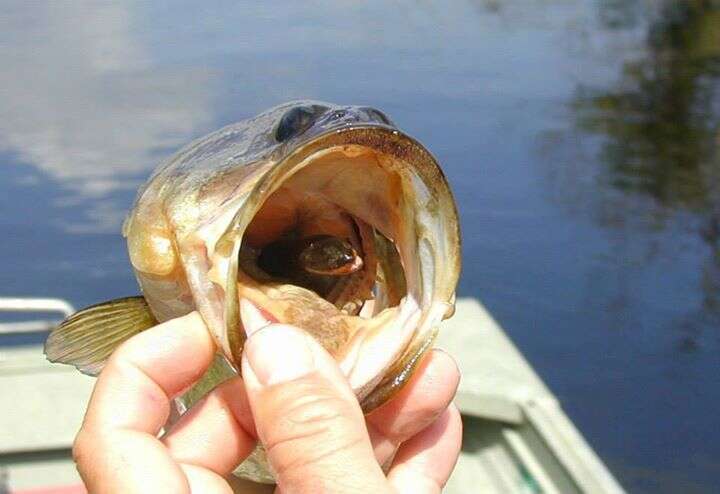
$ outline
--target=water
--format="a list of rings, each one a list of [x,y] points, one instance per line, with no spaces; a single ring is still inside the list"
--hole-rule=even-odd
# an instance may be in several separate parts
[[[720,13],[711,1],[657,2],[638,0],[479,0],[451,2],[275,2],[268,6],[250,2],[179,3],[13,2],[4,4],[0,24],[0,258],[4,259],[0,295],[60,296],[78,306],[137,292],[118,230],[136,189],[156,164],[190,139],[289,99],[310,98],[378,106],[438,156],[458,197],[464,233],[464,271],[459,294],[481,298],[557,395],[577,426],[626,487],[634,492],[717,492],[720,488],[720,324]]]

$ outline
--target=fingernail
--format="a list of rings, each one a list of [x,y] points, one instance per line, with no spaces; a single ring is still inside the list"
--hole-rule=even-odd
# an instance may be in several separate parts
[[[258,308],[248,301],[244,305],[241,299],[241,315],[242,321],[248,335],[248,339],[245,344],[243,355],[261,385],[268,386],[294,380],[312,372],[315,368],[314,358],[307,337],[298,329],[280,324],[273,324],[262,316]],[[259,331],[262,327],[267,329]]]
[[[256,333],[246,341],[244,356],[261,385],[268,386],[294,380],[312,372],[315,367],[314,359],[306,337],[297,329],[278,324],[269,326],[264,330]]]
[[[246,299],[242,298],[240,301],[240,314],[243,327],[248,337],[255,333],[262,328],[271,324],[271,321],[265,318],[261,312],[253,303]]]

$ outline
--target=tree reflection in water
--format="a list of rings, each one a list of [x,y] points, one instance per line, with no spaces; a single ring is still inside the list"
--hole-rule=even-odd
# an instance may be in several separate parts
[[[701,211],[707,209],[714,202],[711,189],[713,182],[712,172],[720,114],[718,104],[720,77],[720,11],[713,9],[709,1],[699,2],[674,2],[667,4],[649,30],[647,58],[625,64],[623,88],[604,94],[595,94],[591,91],[581,94],[576,102],[584,130],[604,133],[608,138],[602,153],[602,159],[609,167],[613,186],[625,191],[649,194],[663,206]]]
[[[594,199],[582,198],[586,205],[589,200],[595,216],[604,226],[637,228],[640,224],[662,232],[670,221],[694,232],[709,249],[699,278],[703,295],[701,314],[696,315],[704,327],[708,317],[717,322],[720,318],[720,2],[711,0],[673,0],[652,6],[652,2],[605,0],[601,5],[599,18],[604,28],[612,31],[626,29],[629,22],[636,26],[643,14],[650,17],[645,36],[645,50],[642,58],[624,62],[620,83],[610,90],[579,89],[573,105],[579,131],[600,138],[599,155],[588,161],[602,163],[600,170],[591,170],[590,174],[603,186],[604,192]],[[698,324],[687,323],[688,331],[680,345],[690,351],[697,345],[696,334]],[[588,177],[578,175],[572,180],[562,186],[572,186]]]

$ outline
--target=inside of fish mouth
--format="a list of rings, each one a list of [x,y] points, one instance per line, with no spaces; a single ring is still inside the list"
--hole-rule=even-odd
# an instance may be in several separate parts
[[[331,293],[337,285],[348,281],[340,278],[362,275],[356,272],[363,267],[364,250],[357,251],[349,238],[338,237],[327,235],[315,235],[305,238],[297,228],[285,232],[278,238],[264,245],[255,247],[247,243],[241,247],[240,258],[240,266],[246,273],[259,282],[281,282],[296,285],[312,291],[334,303]],[[329,242],[337,242],[340,246],[347,245],[349,250],[344,259],[336,259],[329,257],[324,260],[326,266],[323,271],[320,265],[315,270],[303,263],[303,258],[309,255],[322,256],[323,252],[311,252],[311,241],[318,238]],[[359,269],[352,269],[356,256],[358,259]],[[318,259],[316,264],[321,264],[324,259]]]
[[[352,172],[347,175],[347,184],[342,180],[343,170],[371,166],[376,177],[382,179],[380,167],[365,164],[366,156],[355,158],[327,159],[311,163],[280,186],[262,205],[245,231],[239,255],[239,270],[260,284],[290,284],[309,290],[347,314],[370,317],[385,308],[398,306],[406,291],[405,279],[399,254],[394,242],[373,225],[358,216],[335,201],[333,195],[325,193],[329,186],[338,189],[358,187]],[[306,269],[298,262],[300,253],[308,238],[332,238],[348,244],[359,259],[355,260],[362,267],[344,272],[325,274]],[[329,176],[334,177],[331,185],[323,181]]]
[[[295,231],[290,231],[274,241],[260,248],[257,259],[257,266],[270,276],[277,277],[281,279],[316,275],[339,276],[348,276],[362,267],[362,258],[352,245],[349,239],[327,235],[315,235],[307,237],[302,237]]]
[[[360,268],[350,267],[344,273],[341,267],[333,273],[327,274],[309,270],[299,262],[303,248],[308,244],[300,229],[296,226],[284,232],[277,238],[263,245],[254,245],[246,239],[240,249],[239,269],[259,283],[279,283],[296,285],[311,291],[349,315],[372,315],[373,312],[362,311],[363,307],[370,309],[381,289],[379,285],[390,276],[383,272],[383,263],[377,261],[376,242],[384,242],[392,247],[395,264],[399,264],[399,256],[392,241],[373,228],[365,229],[361,234],[355,219],[350,218],[355,234],[349,237],[322,235],[313,235],[313,238],[321,237],[349,244],[357,259],[352,259],[348,264],[359,264]],[[398,304],[401,296],[397,296],[385,307],[392,307]],[[332,271],[332,260],[327,260],[330,264],[328,271]]]

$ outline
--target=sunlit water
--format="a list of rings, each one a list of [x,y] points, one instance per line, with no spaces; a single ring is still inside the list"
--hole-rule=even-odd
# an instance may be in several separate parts
[[[459,202],[464,236],[464,272],[459,293],[482,299],[560,399],[572,419],[626,487],[635,492],[716,492],[720,487],[720,177],[720,13],[701,0],[685,2],[686,8],[665,8],[652,1],[481,0],[450,2],[273,2],[155,3],[17,2],[3,5],[0,24],[0,253],[0,295],[62,296],[78,306],[137,292],[118,230],[138,186],[156,164],[190,139],[289,99],[306,98],[378,106],[437,155],[448,175]]]

